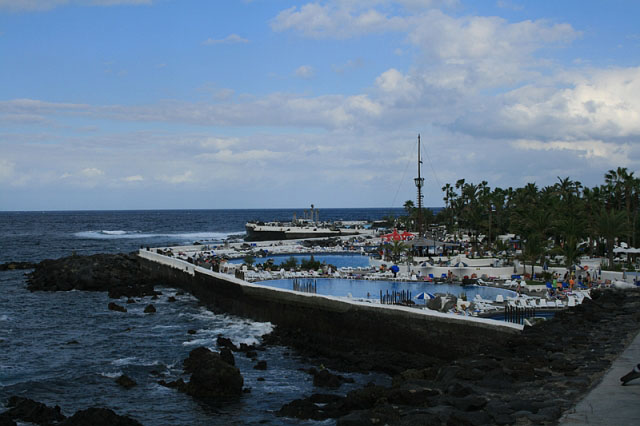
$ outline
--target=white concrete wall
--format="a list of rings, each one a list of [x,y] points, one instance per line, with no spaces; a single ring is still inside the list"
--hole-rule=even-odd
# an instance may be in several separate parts
[[[425,320],[429,319],[451,323],[465,323],[483,328],[514,332],[522,331],[523,325],[500,321],[496,321],[484,318],[453,315],[430,310],[414,308],[396,305],[382,305],[339,297],[297,292],[290,290],[276,288],[247,282],[226,274],[217,273],[205,268],[197,267],[185,261],[161,255],[157,253],[140,249],[139,256],[150,261],[176,268],[194,276],[196,270],[200,273],[212,276],[219,279],[242,286],[244,292],[248,294],[257,294],[261,298],[271,298],[283,301],[290,300],[298,304],[303,303],[313,304],[315,306],[325,306],[330,310],[343,311],[351,309],[378,309],[405,316],[410,320]]]

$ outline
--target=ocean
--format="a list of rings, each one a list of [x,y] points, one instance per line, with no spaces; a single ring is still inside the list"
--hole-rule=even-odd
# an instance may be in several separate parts
[[[328,392],[313,387],[312,376],[300,370],[318,366],[287,348],[270,346],[259,354],[258,359],[267,361],[268,369],[263,371],[253,369],[255,362],[236,352],[236,363],[244,378],[244,386],[251,391],[236,399],[204,403],[177,391],[158,385],[159,380],[171,381],[181,377],[183,361],[192,349],[203,345],[217,351],[216,337],[222,335],[237,343],[259,343],[262,336],[273,330],[273,325],[210,311],[190,295],[178,295],[174,288],[157,288],[163,293],[158,300],[140,299],[137,303],[126,305],[128,312],[123,313],[107,310],[108,294],[75,291],[54,293],[26,291],[25,271],[0,271],[0,412],[11,395],[27,397],[51,406],[59,405],[66,416],[91,406],[102,406],[132,417],[146,425],[277,424],[333,424],[333,421],[318,422],[281,418],[274,414],[282,405],[315,392]],[[242,237],[247,220],[290,220],[295,212],[300,216],[301,211],[292,209],[249,210],[78,211],[72,212],[0,212],[0,263],[12,261],[37,261],[76,254],[132,252],[143,246],[158,246],[218,242],[228,237]],[[403,209],[322,209],[321,220],[374,220],[390,214],[401,215]],[[390,377],[377,374],[342,374],[354,378],[355,384],[345,384],[335,392],[342,394],[371,382],[389,385]],[[115,383],[115,378],[125,373],[138,383],[133,389],[126,390]],[[158,309],[155,315],[145,315],[142,310],[150,302]],[[171,296],[176,296],[176,303],[166,301]],[[188,330],[197,330],[196,335],[187,334]]]

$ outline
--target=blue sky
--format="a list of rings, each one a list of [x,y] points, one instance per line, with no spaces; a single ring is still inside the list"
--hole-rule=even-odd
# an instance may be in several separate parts
[[[640,130],[640,3],[635,1],[583,1],[342,0],[314,1],[268,0],[209,1],[189,0],[0,0],[0,210],[210,208],[333,207],[398,207],[413,197],[417,133],[422,134],[427,205],[443,206],[441,186],[459,179],[505,187],[535,182],[540,188],[568,175],[589,187],[602,183],[605,171],[621,166],[638,173]]]

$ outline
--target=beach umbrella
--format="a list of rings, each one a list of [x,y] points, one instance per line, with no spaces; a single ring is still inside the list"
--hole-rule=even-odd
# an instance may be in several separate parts
[[[435,296],[433,294],[425,292],[422,292],[415,296],[414,298],[418,300],[426,300],[433,299]]]
[[[407,240],[413,237],[415,235],[407,231],[405,231],[400,234],[402,240]]]
[[[396,228],[392,233],[382,235],[381,238],[386,241],[399,241],[403,240],[403,238],[400,233],[399,234]]]
[[[395,273],[399,272],[399,267],[396,265],[392,265],[390,269],[393,273]]]

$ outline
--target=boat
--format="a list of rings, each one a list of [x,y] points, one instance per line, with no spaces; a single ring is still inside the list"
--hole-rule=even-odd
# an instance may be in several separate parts
[[[319,212],[312,203],[310,211],[305,210],[302,218],[297,218],[295,213],[291,222],[262,222],[258,221],[248,222],[245,224],[246,234],[245,241],[265,241],[288,240],[335,237],[352,236],[367,233],[368,221],[345,221],[323,222],[319,221]]]

